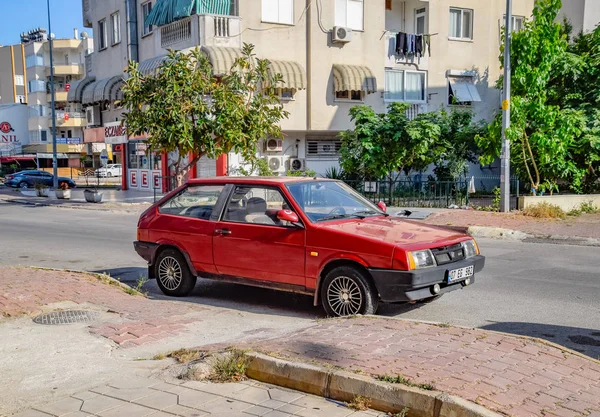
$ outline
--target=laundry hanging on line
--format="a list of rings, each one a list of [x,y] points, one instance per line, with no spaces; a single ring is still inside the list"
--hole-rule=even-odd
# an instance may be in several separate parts
[[[398,32],[395,37],[396,39],[396,46],[395,51],[396,55],[402,58],[407,58],[410,56],[415,56],[420,59],[425,53],[427,49],[431,57],[430,45],[431,43],[431,35],[420,35]]]

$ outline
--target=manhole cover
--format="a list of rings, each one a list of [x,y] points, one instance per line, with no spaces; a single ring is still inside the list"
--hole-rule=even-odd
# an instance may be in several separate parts
[[[94,321],[98,319],[99,313],[88,311],[59,311],[43,314],[35,317],[33,321],[38,324],[49,325],[58,325],[78,323],[86,323]]]

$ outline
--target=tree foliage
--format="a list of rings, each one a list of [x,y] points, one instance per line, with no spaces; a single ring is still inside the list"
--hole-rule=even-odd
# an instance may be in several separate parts
[[[255,154],[258,141],[267,137],[281,137],[279,122],[288,116],[273,89],[281,82],[281,75],[271,76],[268,70],[269,61],[255,58],[252,45],[244,44],[242,56],[236,60],[229,74],[222,77],[214,77],[208,57],[196,49],[188,53],[171,51],[154,75],[141,74],[137,63],[131,62],[127,70],[128,78],[123,88],[124,98],[121,105],[125,108],[124,121],[129,135],[148,135],[148,148],[155,151],[176,153],[177,157],[170,169],[177,177],[179,182],[194,164],[203,156],[214,158],[232,151],[250,157]]]
[[[403,172],[407,174],[412,171],[423,171],[432,164],[436,164],[436,173],[440,179],[451,180],[464,173],[466,163],[476,161],[478,151],[474,141],[475,136],[483,131],[484,123],[473,123],[473,114],[468,111],[455,110],[451,112],[444,111],[424,113],[411,120],[405,115],[409,105],[404,103],[391,103],[387,113],[377,114],[369,106],[355,106],[349,112],[355,124],[355,129],[341,133],[342,142],[340,162],[345,175],[357,175],[361,178],[378,179]]]
[[[511,163],[515,172],[521,179],[530,183],[534,192],[557,189],[559,183],[567,183],[575,191],[583,191],[586,184],[594,183],[598,160],[598,99],[600,91],[597,62],[600,45],[600,29],[580,37],[572,44],[568,43],[569,29],[568,25],[557,23],[556,18],[561,7],[561,0],[536,0],[532,19],[525,22],[523,30],[512,34],[511,55],[512,76],[511,107],[511,125],[506,134],[510,141]],[[488,164],[499,156],[501,151],[501,113],[489,126],[486,133],[477,137],[477,142],[482,150],[481,162]],[[497,84],[501,88],[503,79]]]

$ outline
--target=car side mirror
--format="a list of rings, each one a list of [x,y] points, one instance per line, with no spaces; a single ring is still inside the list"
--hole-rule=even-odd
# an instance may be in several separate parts
[[[290,210],[279,210],[277,213],[277,218],[281,221],[286,221],[298,227],[302,227],[302,225],[297,214]]]
[[[379,201],[377,204],[378,207],[385,213],[387,211],[387,207],[385,203],[383,201]]]

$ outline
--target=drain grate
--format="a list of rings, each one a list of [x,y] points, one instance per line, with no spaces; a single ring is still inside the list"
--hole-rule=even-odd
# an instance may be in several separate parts
[[[92,322],[98,319],[100,313],[88,311],[56,311],[58,312],[53,312],[42,314],[34,318],[34,323],[45,325],[60,325],[78,323],[85,323]]]

